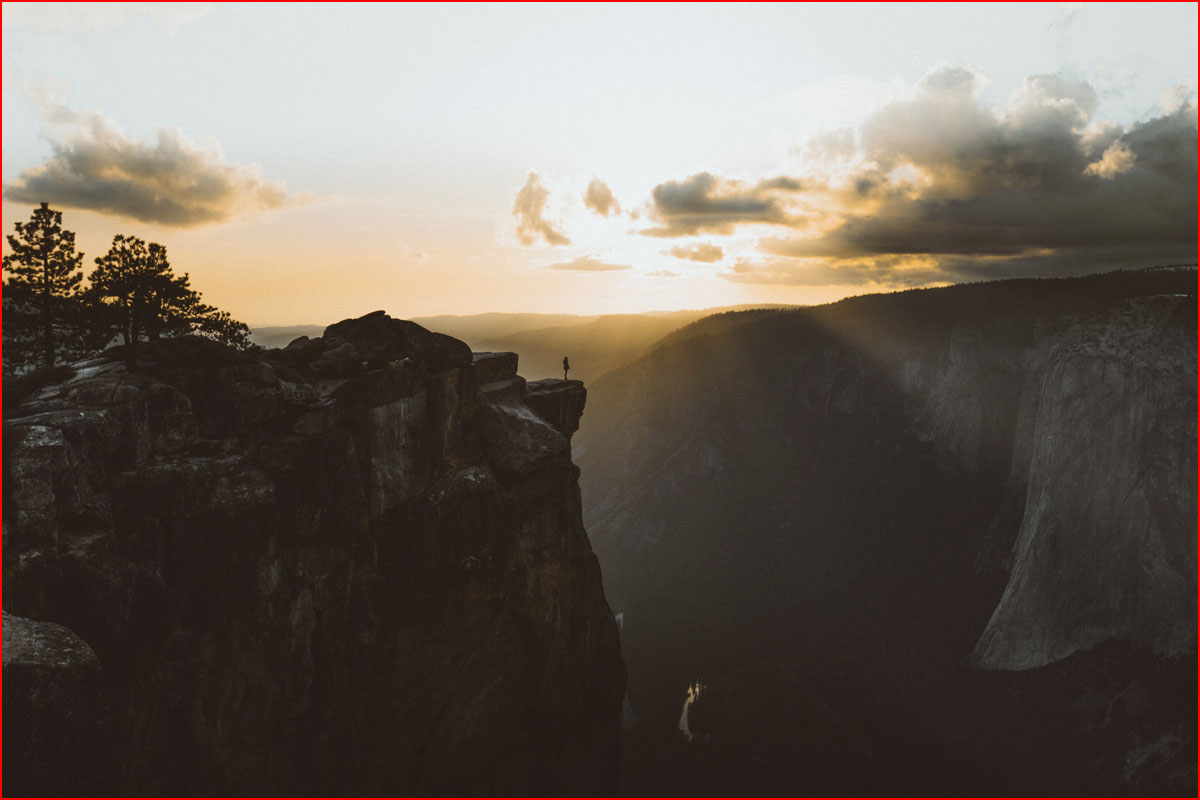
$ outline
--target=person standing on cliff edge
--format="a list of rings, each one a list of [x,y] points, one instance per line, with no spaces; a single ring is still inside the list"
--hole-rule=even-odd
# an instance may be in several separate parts
[[[564,355],[563,362],[564,376],[564,380],[567,380],[567,375],[570,368],[568,358]]]

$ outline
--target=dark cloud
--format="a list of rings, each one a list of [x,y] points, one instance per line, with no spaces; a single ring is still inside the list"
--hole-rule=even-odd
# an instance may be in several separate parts
[[[650,216],[660,226],[640,231],[644,235],[666,237],[691,235],[705,231],[721,234],[730,234],[738,224],[761,223],[798,226],[803,221],[790,215],[785,207],[783,195],[800,191],[803,187],[799,180],[788,177],[765,179],[753,185],[718,177],[703,171],[680,181],[669,181],[653,188]]]
[[[961,136],[946,142],[943,134],[929,132],[929,138],[943,138],[940,149],[930,150],[899,129],[915,122],[906,109],[874,119],[874,160],[885,168],[909,162],[931,179],[929,185],[898,193],[888,179],[869,193],[880,200],[870,211],[848,213],[842,225],[822,237],[769,242],[766,249],[779,254],[841,257],[870,254],[1022,254],[1039,250],[1092,249],[1099,246],[1121,247],[1139,243],[1154,248],[1168,244],[1194,253],[1196,238],[1197,129],[1194,105],[1135,126],[1126,132],[1106,131],[1090,142],[1086,131],[1088,93],[1069,94],[1061,83],[1036,82],[1025,103],[1009,116],[976,130],[960,127]],[[952,127],[955,118],[942,122]]]
[[[619,214],[621,210],[619,204],[614,197],[610,189],[604,182],[597,178],[593,178],[590,182],[583,197],[585,206],[601,216],[607,217],[613,214]]]
[[[1169,244],[1135,243],[1122,245],[1108,245],[1026,253],[1015,256],[990,258],[965,256],[949,256],[938,259],[938,269],[955,281],[988,280],[1002,278],[1057,277],[1075,276],[1119,269],[1196,263],[1196,250]]]
[[[704,243],[675,246],[664,252],[677,258],[705,263],[713,263],[721,260],[724,256],[724,251],[720,246]]]
[[[931,182],[922,192],[926,200],[967,200],[1001,189],[1046,192],[1071,188],[1093,158],[1083,132],[1098,104],[1097,95],[1088,84],[1051,74],[1028,77],[1002,115],[977,100],[978,80],[972,72],[961,68],[941,68],[923,79],[915,97],[888,105],[867,119],[861,127],[861,148],[874,176],[885,176],[897,167],[913,166]]]
[[[44,105],[45,133],[54,151],[45,164],[22,171],[13,183],[4,185],[4,197],[10,201],[36,204],[44,201],[56,206],[90,210],[168,226],[187,227],[222,222],[247,212],[281,208],[303,198],[288,197],[282,184],[264,179],[256,166],[228,163],[217,147],[202,148],[189,141],[177,128],[159,128],[152,143],[128,138],[111,119],[96,112],[76,112],[60,104]]]
[[[917,265],[901,266],[900,261],[893,258],[839,263],[820,259],[796,259],[777,257],[759,261],[739,260],[727,271],[719,273],[719,278],[738,283],[803,286],[846,285],[873,287],[913,287],[948,281],[946,274],[938,267]]]
[[[547,268],[557,270],[584,271],[592,272],[625,270],[632,269],[631,265],[622,265],[603,262],[594,256],[582,256],[571,261],[552,264]]]
[[[892,273],[895,285],[911,285],[924,268],[930,281],[1023,275],[1062,274],[1196,260],[1197,115],[1194,99],[1127,129],[1093,119],[1100,102],[1091,85],[1059,75],[1036,75],[1027,79],[1003,109],[997,110],[978,101],[979,78],[969,69],[944,67],[929,74],[910,97],[885,106],[862,122],[856,140],[842,131],[820,137],[802,151],[811,159],[810,172],[795,189],[779,180],[732,185],[706,173],[656,188],[653,207],[671,235],[701,228],[724,232],[743,222],[770,222],[805,231],[762,238],[758,247],[771,257],[754,267],[724,273],[729,280],[788,283],[885,283]]]
[[[571,243],[570,239],[553,223],[543,217],[550,191],[541,183],[541,176],[535,172],[530,172],[524,185],[516,195],[512,212],[517,219],[517,235],[522,245],[532,245],[540,239],[551,245],[566,245]]]
[[[727,271],[717,274],[730,282],[802,286],[841,285],[869,288],[904,288],[944,283],[1015,278],[1076,276],[1136,266],[1195,264],[1195,252],[1168,245],[1125,245],[1041,251],[1014,255],[952,254],[913,257],[892,255],[862,258],[797,258],[772,255],[757,261],[744,259],[737,262]]]

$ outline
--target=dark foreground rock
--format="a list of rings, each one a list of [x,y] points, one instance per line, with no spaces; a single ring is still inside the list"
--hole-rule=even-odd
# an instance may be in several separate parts
[[[4,788],[7,796],[51,795],[64,796],[88,795],[111,787],[113,782],[110,718],[99,661],[88,645],[61,625],[29,620],[4,613],[3,618],[4,743]]]
[[[4,606],[10,613],[63,624],[63,640],[88,643],[71,651],[68,696],[86,676],[113,711],[85,704],[83,722],[109,725],[113,772],[85,784],[38,785],[41,766],[25,751],[58,752],[76,736],[51,705],[27,704],[29,726],[49,736],[4,751],[5,787],[105,794],[472,794],[609,793],[616,788],[623,675],[617,631],[582,521],[577,475],[562,426],[577,425],[583,402],[529,408],[520,392],[479,393],[478,368],[518,384],[513,355],[477,368],[463,343],[378,313],[329,327],[324,337],[249,357],[202,340],[174,340],[78,364],[71,379],[38,390],[17,408],[7,406],[4,439]],[[42,696],[57,685],[57,673],[41,669],[27,677],[25,695]],[[86,763],[63,754],[59,771],[65,781],[77,780]],[[25,666],[12,662],[5,616],[5,679]]]

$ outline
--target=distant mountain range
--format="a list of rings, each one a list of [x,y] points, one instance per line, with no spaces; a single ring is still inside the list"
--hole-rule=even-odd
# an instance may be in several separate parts
[[[742,305],[707,309],[633,314],[582,315],[522,313],[489,313],[463,316],[445,315],[412,319],[430,330],[447,334],[464,341],[475,351],[510,351],[519,353],[521,374],[531,380],[560,375],[563,356],[569,357],[572,368],[570,378],[593,381],[615,368],[642,356],[653,345],[668,334],[704,317],[719,313],[752,308],[787,308],[779,305],[755,306]],[[299,336],[320,337],[325,329],[321,325],[261,326],[252,330],[251,341],[265,348],[282,348]]]

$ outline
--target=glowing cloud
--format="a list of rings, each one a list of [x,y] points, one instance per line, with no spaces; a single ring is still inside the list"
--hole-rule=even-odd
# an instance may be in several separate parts
[[[568,262],[561,262],[549,265],[548,269],[592,272],[625,270],[632,269],[631,265],[614,264],[601,261],[595,256],[583,256]]]
[[[528,246],[534,244],[540,239],[551,245],[567,245],[572,241],[553,223],[544,217],[549,191],[541,182],[541,176],[535,172],[530,172],[524,185],[516,195],[512,211],[517,220],[517,234],[521,244]]]
[[[700,243],[691,245],[678,245],[663,252],[680,259],[706,263],[714,263],[721,260],[724,256],[724,250],[719,246],[706,243]]]
[[[1093,119],[1100,103],[1096,91],[1085,82],[1058,75],[1029,76],[1000,110],[981,101],[982,75],[975,69],[941,66],[928,74],[909,95],[870,114],[855,132],[843,129],[819,135],[799,151],[807,160],[801,176],[737,182],[703,172],[653,189],[649,215],[662,226],[641,233],[673,237],[702,231],[727,234],[743,224],[764,223],[795,231],[759,239],[757,248],[771,257],[761,262],[742,262],[721,275],[734,282],[791,285],[845,284],[914,285],[952,279],[1075,273],[1095,269],[1194,261],[1196,244],[1197,121],[1194,94],[1171,104],[1162,115],[1124,128]],[[666,252],[686,259],[690,251],[682,246]]]
[[[1091,163],[1085,170],[1086,174],[1091,174],[1107,180],[1112,180],[1119,174],[1129,171],[1133,166],[1136,160],[1136,156],[1123,141],[1118,140],[1108,147],[1104,152],[1100,160]]]
[[[605,217],[620,213],[620,206],[614,197],[609,187],[604,182],[597,178],[593,178],[589,184],[583,197],[585,206],[599,215]]]

